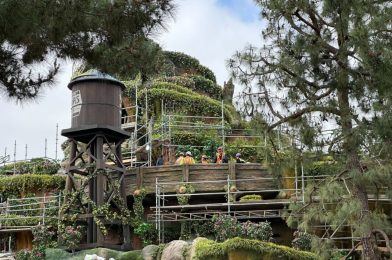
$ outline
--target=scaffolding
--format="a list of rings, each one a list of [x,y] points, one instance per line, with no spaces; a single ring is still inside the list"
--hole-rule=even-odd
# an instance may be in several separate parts
[[[231,191],[229,187],[226,191],[216,192],[204,192],[179,194],[182,196],[205,198],[209,196],[218,196],[225,198],[226,202],[193,204],[187,205],[171,205],[166,203],[176,198],[178,194],[169,193],[165,191],[165,187],[173,187],[173,185],[191,185],[200,184],[204,185],[211,184],[221,184],[230,187],[239,183],[251,183],[255,181],[269,181],[273,179],[272,177],[266,177],[231,180],[229,174],[226,180],[203,181],[191,182],[159,182],[157,177],[155,187],[155,207],[152,207],[153,213],[147,215],[147,221],[154,222],[159,235],[159,243],[164,242],[164,224],[168,222],[201,221],[209,220],[215,215],[230,215],[240,219],[263,219],[282,218],[285,207],[290,203],[290,199],[285,198],[281,199],[270,199],[258,201],[240,202],[232,201],[232,198],[249,194],[257,194],[278,193],[284,191],[295,197],[299,195],[296,188],[274,189],[262,189],[238,191]],[[286,179],[298,181],[296,177],[285,177]],[[297,184],[295,187],[300,186]]]
[[[285,213],[289,213],[287,207],[293,200],[297,202],[304,203],[304,197],[305,189],[309,182],[319,181],[329,176],[324,175],[320,176],[304,176],[302,168],[302,174],[296,172],[294,177],[283,177],[283,181],[288,180],[292,182],[293,188],[261,189],[238,191],[232,191],[228,188],[226,191],[190,193],[178,194],[171,192],[167,192],[168,188],[178,185],[191,185],[200,184],[204,185],[213,184],[226,184],[226,188],[232,185],[236,185],[240,182],[249,183],[262,180],[269,181],[272,177],[241,179],[231,180],[229,174],[226,180],[202,181],[192,182],[161,182],[156,177],[155,188],[155,206],[151,207],[152,213],[147,215],[147,220],[155,225],[158,235],[158,239],[160,243],[165,242],[165,223],[183,223],[189,221],[204,221],[209,220],[215,215],[229,215],[235,217],[240,220],[253,220],[282,219]],[[334,241],[340,249],[352,248],[359,242],[360,238],[353,235],[352,227],[348,225],[344,218],[340,225],[333,227],[327,223],[320,223],[310,227],[315,232],[321,233],[320,238],[325,240],[329,239]],[[264,199],[260,201],[254,201],[244,202],[227,199],[248,194],[265,194],[273,192],[286,192],[290,197],[278,199]],[[204,201],[201,203],[195,203],[184,205],[173,203],[178,195],[183,196],[187,196],[195,201]],[[207,197],[225,197],[226,202],[208,202],[205,200],[199,200],[196,198],[209,198]],[[370,195],[370,201],[382,201],[385,203],[392,203],[390,199],[385,196],[374,197]],[[383,239],[378,242],[385,242]]]
[[[48,219],[58,219],[58,214],[53,215],[48,213],[51,211],[57,211],[60,209],[62,201],[62,195],[61,194],[57,195],[53,195],[37,197],[30,197],[15,199],[8,198],[4,203],[0,203],[0,232],[15,232],[20,231],[29,230],[39,224],[45,225]],[[31,220],[31,223],[36,223],[36,225],[18,225],[12,224],[19,220]]]

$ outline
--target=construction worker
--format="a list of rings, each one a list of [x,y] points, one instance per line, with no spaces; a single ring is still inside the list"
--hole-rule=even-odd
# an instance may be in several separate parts
[[[235,157],[236,157],[236,163],[245,163],[245,161],[241,158],[241,154],[239,153],[237,153]]]
[[[209,162],[208,161],[208,157],[206,155],[202,155],[201,160],[201,164],[208,164]]]
[[[181,152],[180,151],[179,156],[175,162],[176,165],[182,165],[184,162],[184,154],[185,153]]]
[[[214,162],[218,164],[227,163],[228,163],[228,160],[224,152],[223,151],[222,147],[218,147],[217,152],[214,159]]]
[[[195,164],[195,160],[194,160],[190,151],[187,151],[186,154],[185,158],[183,160],[183,164],[189,164],[187,165],[191,164]]]

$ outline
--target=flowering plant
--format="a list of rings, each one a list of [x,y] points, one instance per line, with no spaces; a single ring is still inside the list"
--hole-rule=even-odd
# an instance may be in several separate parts
[[[271,226],[269,222],[262,222],[256,223],[249,221],[248,221],[241,224],[241,236],[245,238],[254,239],[265,241],[269,241],[271,238],[273,234]]]
[[[66,226],[64,230],[61,234],[61,237],[64,244],[67,248],[73,251],[76,249],[80,242],[82,238],[82,227],[80,226],[72,227],[74,226]]]
[[[233,238],[237,236],[240,236],[241,232],[241,228],[240,225],[235,217],[233,217],[226,215],[214,215],[212,219],[213,223],[214,223],[214,227],[216,238],[216,240],[220,241],[224,241],[230,238]]]

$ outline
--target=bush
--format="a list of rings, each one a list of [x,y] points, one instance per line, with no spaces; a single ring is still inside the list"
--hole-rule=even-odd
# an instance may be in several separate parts
[[[145,246],[151,244],[155,242],[157,238],[157,235],[155,227],[152,224],[143,222],[136,227],[135,226],[134,233],[137,235],[142,239]]]
[[[241,202],[256,201],[260,201],[262,200],[262,196],[261,195],[251,194],[250,195],[246,195],[241,197],[239,201]]]
[[[15,256],[16,260],[28,260],[30,259],[31,251],[24,249],[19,251],[18,251]]]
[[[23,175],[16,175],[12,176],[0,177],[0,196],[5,200],[11,196],[20,197],[21,194],[34,193],[38,191],[54,191],[63,190],[65,186],[65,177],[63,176],[39,175],[31,174],[27,174]]]
[[[297,249],[306,251],[310,251],[311,247],[312,238],[311,235],[305,232],[301,232],[297,231],[295,232],[294,233],[294,238],[292,242],[292,246]]]
[[[256,223],[249,221],[248,221],[241,224],[241,237],[246,238],[259,240],[264,241],[270,241],[271,238],[273,234],[272,229],[272,228],[269,222],[262,222]]]
[[[24,161],[15,163],[15,166],[13,163],[5,165],[0,167],[0,175],[13,174],[13,173],[20,174],[29,174],[27,173],[36,174],[47,174],[49,175],[56,174],[59,169],[60,169],[60,165],[59,161],[54,160],[46,158],[34,158],[29,161]]]
[[[212,217],[212,221],[214,224],[215,236],[217,241],[224,241],[230,238],[233,238],[241,235],[241,227],[236,218],[226,215],[214,215],[213,219]]]
[[[70,250],[74,251],[78,246],[82,238],[82,230],[81,232],[82,227],[80,226],[72,227],[74,226],[68,226],[63,230],[59,231],[60,233],[61,239],[63,244]]]

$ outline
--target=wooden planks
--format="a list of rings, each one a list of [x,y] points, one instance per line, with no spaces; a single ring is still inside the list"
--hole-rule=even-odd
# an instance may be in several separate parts
[[[142,187],[146,189],[147,193],[155,193],[156,179],[162,185],[161,191],[167,193],[171,193],[175,192],[177,186],[186,181],[190,182],[197,192],[206,192],[223,191],[227,181],[228,176],[230,176],[231,183],[235,183],[238,189],[242,191],[267,189],[265,190],[278,189],[267,168],[257,164],[240,164],[230,163],[228,164],[211,164],[205,165],[201,164],[189,165],[170,165],[154,167],[145,167],[128,170],[125,175],[125,182],[126,192],[129,196],[137,189]]]

